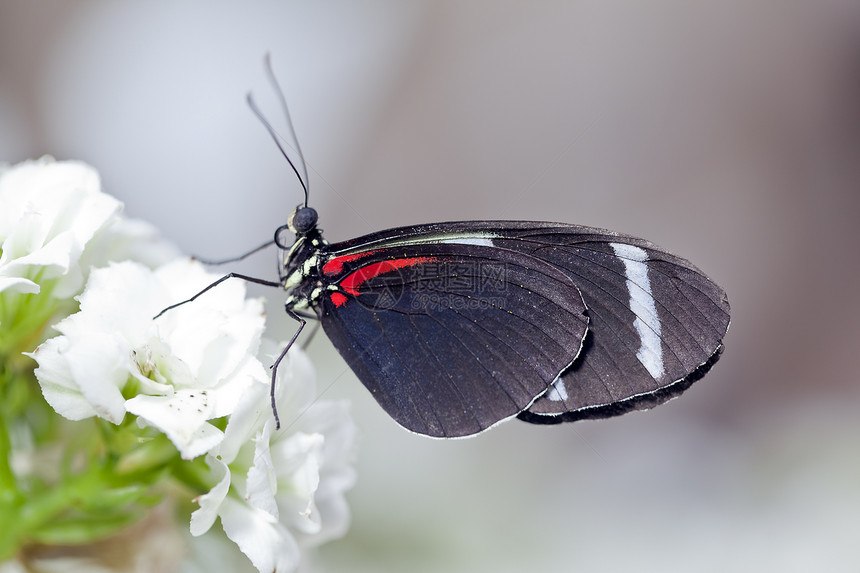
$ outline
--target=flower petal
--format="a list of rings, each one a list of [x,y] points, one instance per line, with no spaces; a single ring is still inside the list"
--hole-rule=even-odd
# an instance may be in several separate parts
[[[269,446],[269,441],[274,425],[274,420],[268,420],[265,425],[263,430],[255,440],[254,462],[247,474],[245,498],[251,506],[269,514],[276,520],[279,518],[278,508],[275,498],[277,487],[277,478]]]
[[[278,474],[278,498],[279,506],[283,512],[283,520],[303,533],[313,534],[320,530],[320,515],[316,510],[314,497],[320,482],[320,469],[325,438],[320,434],[297,433],[278,441],[272,448],[272,454]]]
[[[190,531],[193,536],[199,536],[209,530],[214,523],[220,507],[227,495],[231,481],[231,474],[226,464],[214,456],[209,455],[205,460],[218,480],[216,484],[208,493],[198,496],[196,500],[200,507],[191,514]]]
[[[181,253],[177,247],[165,239],[158,229],[149,223],[141,220],[122,217],[116,219],[102,232],[97,235],[87,246],[81,260],[83,267],[103,267],[107,262],[129,260],[139,262],[153,269],[181,257]]]
[[[140,417],[148,424],[154,426],[164,433],[174,444],[180,452],[183,459],[192,459],[214,448],[223,438],[223,433],[208,422],[212,409],[209,397],[205,390],[179,389],[171,396],[155,396],[139,395],[126,401],[125,406],[129,412]]]
[[[246,554],[256,568],[262,573],[293,571],[298,565],[300,558],[298,545],[288,530],[268,513],[237,501],[228,496],[222,505],[220,512],[222,527],[229,538],[238,545],[241,551]]]
[[[113,337],[99,333],[91,333],[86,337],[71,339],[60,337],[48,340],[33,352],[27,354],[40,364],[35,373],[40,383],[44,397],[55,410],[68,419],[77,420],[96,415],[119,425],[125,414],[124,399],[120,391],[128,377],[128,367],[122,358],[124,354]]]
[[[39,365],[35,372],[40,384],[43,395],[52,408],[60,414],[71,420],[78,420],[94,416],[96,412],[92,405],[84,396],[72,375],[65,358],[65,352],[69,344],[68,338],[56,337],[45,342],[32,353],[25,354],[38,361]]]
[[[6,277],[0,276],[0,292],[15,292],[20,293],[35,294],[40,292],[40,286],[32,280],[21,277]]]

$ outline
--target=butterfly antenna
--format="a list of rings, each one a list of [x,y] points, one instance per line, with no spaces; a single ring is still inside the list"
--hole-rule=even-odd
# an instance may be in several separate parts
[[[306,191],[309,186],[309,182],[307,164],[302,151],[299,140],[296,134],[284,93],[274,73],[271,63],[271,58],[268,52],[264,59],[266,71],[270,81],[277,95],[286,119],[288,128],[300,160],[302,168]],[[307,207],[308,199],[306,195],[305,207]]]
[[[302,160],[302,166],[305,172],[304,179],[287,152],[281,144],[281,140],[271,123],[267,120],[254,101],[254,96],[249,92],[247,99],[248,105],[269,133],[277,146],[281,153],[290,165],[298,178],[305,192],[305,208],[308,204],[308,187],[305,181],[307,177],[307,170],[304,164],[305,160],[300,149],[297,150]],[[290,124],[290,130],[292,133],[292,124]],[[295,133],[293,133],[293,138],[295,141]],[[298,147],[298,141],[295,146]]]

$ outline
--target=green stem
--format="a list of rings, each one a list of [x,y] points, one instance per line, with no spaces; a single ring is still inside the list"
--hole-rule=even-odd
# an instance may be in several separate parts
[[[12,448],[10,433],[10,427],[15,417],[13,412],[14,406],[11,396],[16,379],[10,372],[7,366],[6,356],[0,353],[0,504],[17,497],[17,481],[11,466]]]
[[[0,528],[4,529],[4,534],[0,536],[0,562],[12,557],[18,546],[13,534],[9,533],[10,525],[14,524],[22,500],[16,477],[12,469],[12,445],[9,428],[13,421],[14,417],[10,411],[14,408],[10,403],[9,396],[13,377],[9,373],[5,356],[0,354]]]
[[[12,470],[11,464],[12,448],[8,425],[9,421],[9,417],[4,414],[0,422],[0,503],[4,502],[11,497],[15,497],[17,490],[16,478]]]

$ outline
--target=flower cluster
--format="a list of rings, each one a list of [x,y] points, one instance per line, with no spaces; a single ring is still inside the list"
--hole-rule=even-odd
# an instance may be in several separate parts
[[[97,173],[83,163],[42,160],[0,169],[0,497],[0,530],[18,532],[0,543],[0,562],[33,545],[95,542],[117,532],[145,514],[154,503],[179,492],[198,503],[189,523],[192,536],[203,535],[219,519],[224,532],[260,571],[291,571],[300,564],[301,547],[314,545],[343,533],[349,518],[343,495],[355,479],[351,463],[355,432],[345,404],[316,400],[312,366],[296,346],[281,364],[276,391],[285,426],[276,431],[269,400],[268,364],[279,347],[264,337],[265,322],[261,300],[245,298],[245,285],[229,280],[196,300],[152,319],[161,309],[189,298],[219,278],[194,261],[182,257],[148,225],[121,217],[121,203],[101,191]],[[51,475],[48,452],[59,452],[60,474]],[[35,494],[51,490],[50,502]],[[45,399],[31,395],[36,386]]]

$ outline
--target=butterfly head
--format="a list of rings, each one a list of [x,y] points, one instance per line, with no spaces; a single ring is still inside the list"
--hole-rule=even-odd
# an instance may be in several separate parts
[[[297,235],[304,235],[316,228],[318,217],[316,210],[310,207],[300,206],[293,211],[288,220],[288,227]]]

